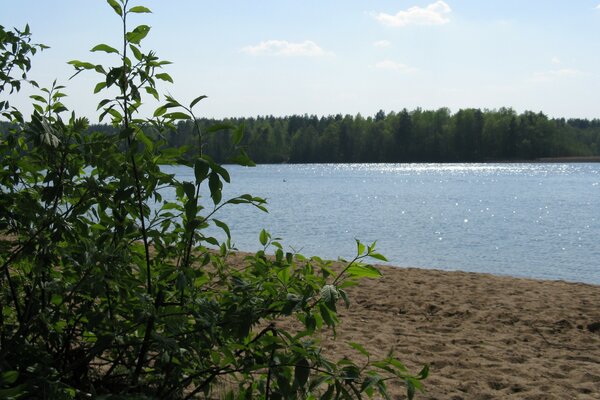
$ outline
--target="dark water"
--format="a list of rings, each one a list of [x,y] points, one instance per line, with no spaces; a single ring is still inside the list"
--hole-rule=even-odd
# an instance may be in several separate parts
[[[234,244],[241,250],[259,250],[258,234],[263,227],[282,240],[284,246],[307,255],[317,255],[328,258],[350,258],[355,254],[355,237],[364,242],[377,241],[377,247],[394,265],[470,271],[547,279],[559,279],[600,284],[600,164],[315,164],[309,165],[263,165],[253,168],[229,167],[233,182],[225,192],[230,195],[248,193],[268,199],[269,215],[252,208],[235,206],[224,210],[219,217],[231,226]],[[189,170],[180,167],[175,171],[182,180],[193,180]]]

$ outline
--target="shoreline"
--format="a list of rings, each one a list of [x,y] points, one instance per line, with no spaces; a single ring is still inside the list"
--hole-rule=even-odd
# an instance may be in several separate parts
[[[533,164],[540,163],[600,163],[600,156],[561,156],[557,157],[547,157],[531,159],[489,159],[477,161],[411,161],[389,162],[305,162],[299,162],[261,163],[257,163],[257,165],[300,165],[323,164],[509,164],[513,163],[518,164],[529,163]],[[226,165],[235,165],[233,164],[223,164]]]
[[[571,157],[559,157],[539,158],[530,162],[549,163],[596,163],[600,162],[600,156],[591,156],[587,157],[583,156],[580,157],[575,156]]]

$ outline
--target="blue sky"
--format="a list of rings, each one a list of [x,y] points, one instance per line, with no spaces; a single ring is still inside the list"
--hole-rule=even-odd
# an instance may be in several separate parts
[[[511,107],[520,112],[525,110],[540,111],[554,117],[600,118],[600,0],[392,0],[262,0],[258,1],[148,0],[131,2],[152,8],[153,14],[136,16],[134,22],[152,25],[152,30],[143,44],[146,49],[154,49],[160,57],[175,62],[166,68],[176,83],[160,87],[185,102],[201,94],[210,96],[198,106],[198,114],[207,117],[307,114],[327,115],[336,113],[372,115],[380,109],[390,112],[403,109],[449,107],[453,112],[466,107],[488,108]],[[50,49],[35,57],[31,77],[43,85],[50,85],[54,77],[67,86],[66,104],[96,121],[95,105],[101,98],[90,94],[98,78],[91,73],[67,81],[72,72],[66,61],[74,59],[96,62],[107,60],[88,50],[98,43],[119,44],[119,20],[102,0],[5,1],[0,21],[3,26],[22,26],[29,22],[36,41],[50,45]],[[14,104],[25,107],[28,90]]]

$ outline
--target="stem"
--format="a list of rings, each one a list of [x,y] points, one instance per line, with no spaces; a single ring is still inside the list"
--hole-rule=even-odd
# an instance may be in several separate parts
[[[339,280],[344,276],[348,269],[352,266],[359,260],[365,258],[365,256],[363,256],[357,255],[359,256],[355,256],[353,260],[338,274],[332,285],[336,285]]]
[[[135,159],[134,148],[132,144],[131,136],[128,136],[128,146],[131,153],[131,161],[135,184],[136,197],[142,233],[142,239],[144,244],[145,254],[147,280],[146,285],[148,294],[152,295],[151,266],[149,246],[145,221],[142,195],[141,184],[138,167]],[[124,129],[128,132],[130,127],[129,104],[127,92],[128,86],[128,68],[125,62],[127,51],[127,13],[126,9],[129,1],[125,1],[123,9],[123,53],[122,57],[123,61],[123,71],[121,85],[121,91],[123,98],[124,120]]]
[[[139,171],[135,157],[135,149],[132,143],[132,139],[129,134],[127,140],[130,153],[131,163],[134,179],[137,204],[145,253],[146,273],[146,284],[147,294],[152,296],[153,292],[152,284],[150,252],[145,220],[140,177]],[[124,121],[123,123],[125,131],[129,132],[130,124],[128,89],[128,68],[125,61],[127,52],[127,13],[128,0],[123,3],[123,41],[122,68],[121,93],[123,97]],[[132,379],[133,384],[137,385],[138,380],[144,364],[150,347],[150,339],[151,333],[154,327],[155,319],[154,314],[148,318],[143,342],[138,355],[136,366]],[[159,307],[158,299],[155,300],[155,310]]]
[[[16,57],[14,54],[12,60],[8,63],[8,68],[5,69],[4,74],[6,77],[0,86],[0,93],[2,93],[5,89],[6,84],[10,81],[15,81],[10,76],[10,74],[15,64],[15,61]],[[19,53],[21,49],[21,44],[17,41],[16,49],[14,53],[15,54]],[[11,92],[12,94],[12,90],[11,88]]]
[[[135,156],[132,152],[131,156],[132,170],[134,176],[137,205],[140,216],[140,221],[142,233],[142,237],[145,253],[146,270],[147,280],[146,278],[147,294],[152,295],[151,266],[149,246],[147,231],[145,224],[145,220],[142,196],[140,184],[139,171],[135,160]],[[131,139],[128,137],[128,142],[131,151]],[[126,117],[126,130],[128,127],[128,122]]]
[[[115,369],[120,363],[122,359],[124,352],[122,348],[117,355],[117,357],[113,360],[110,362],[112,363],[108,370],[104,375],[102,379],[106,381],[111,374],[112,374]]]
[[[274,357],[275,353],[275,345],[273,345],[271,352],[269,361],[268,372],[265,391],[265,400],[268,400],[270,397],[270,386],[271,384],[273,367],[275,367],[273,364]],[[274,336],[277,336],[277,332],[275,329],[271,329],[271,333],[272,332]]]
[[[15,306],[15,310],[17,315],[17,319],[21,325],[23,323],[21,310],[18,298],[14,284],[12,280],[8,269],[8,265],[16,255],[20,253],[20,251],[12,254],[8,259],[3,265],[4,272],[10,289],[11,295],[12,300]]]
[[[202,139],[201,133],[198,122],[192,110],[184,107],[184,109],[190,113],[194,122],[194,128],[198,135],[199,155],[201,158],[203,154]],[[189,235],[186,250],[184,257],[183,267],[188,267],[190,262],[191,253],[193,245],[194,230],[192,230]],[[201,182],[196,182],[196,189],[195,198],[196,206],[198,205],[199,195]]]

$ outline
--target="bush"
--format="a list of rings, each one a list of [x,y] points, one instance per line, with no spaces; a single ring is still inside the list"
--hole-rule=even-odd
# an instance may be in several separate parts
[[[93,92],[106,95],[99,103],[100,119],[109,118],[120,134],[114,135],[88,131],[88,120],[69,113],[61,102],[65,88],[55,83],[32,97],[35,109],[28,122],[7,101],[1,102],[3,115],[12,128],[1,140],[0,199],[0,286],[0,398],[82,398],[127,399],[217,397],[229,399],[358,398],[378,393],[387,397],[386,384],[391,378],[405,383],[409,399],[427,375],[426,367],[415,377],[392,355],[381,361],[371,361],[366,350],[357,343],[348,344],[368,358],[363,366],[346,359],[335,362],[322,355],[316,335],[324,327],[335,329],[339,302],[349,304],[345,289],[364,277],[379,277],[379,270],[362,262],[368,257],[384,260],[374,249],[357,241],[357,256],[338,270],[330,262],[284,252],[282,245],[263,230],[259,239],[265,249],[244,258],[241,263],[232,263],[229,228],[214,216],[225,206],[244,204],[265,210],[265,200],[249,195],[222,200],[222,185],[231,181],[227,170],[202,152],[203,134],[229,129],[236,147],[244,134],[241,127],[218,125],[201,132],[196,124],[198,144],[194,148],[168,149],[160,138],[180,120],[196,121],[193,109],[205,96],[197,97],[187,106],[168,96],[149,120],[137,116],[144,95],[159,99],[156,80],[173,81],[162,69],[166,64],[151,51],[144,53],[140,44],[151,28],[143,24],[128,31],[127,18],[130,14],[151,12],[144,6],[130,6],[128,0],[107,0],[124,26],[123,47],[119,49],[102,43],[91,50],[115,55],[118,65],[106,66],[80,61],[70,61],[78,73],[85,70],[95,71],[101,77]],[[0,30],[2,94],[8,86],[17,91],[29,68],[29,56],[45,46],[29,44],[29,27],[14,34]],[[193,168],[196,181],[188,182],[162,171],[160,166],[179,164]],[[239,147],[232,160],[245,166],[253,163]],[[212,224],[223,230],[225,241],[206,234],[206,228]],[[166,186],[177,192],[176,201],[168,201],[160,195]],[[280,324],[281,319],[297,320],[294,330]],[[200,187],[207,186],[210,198],[202,197]],[[10,74],[20,69],[21,79]]]

